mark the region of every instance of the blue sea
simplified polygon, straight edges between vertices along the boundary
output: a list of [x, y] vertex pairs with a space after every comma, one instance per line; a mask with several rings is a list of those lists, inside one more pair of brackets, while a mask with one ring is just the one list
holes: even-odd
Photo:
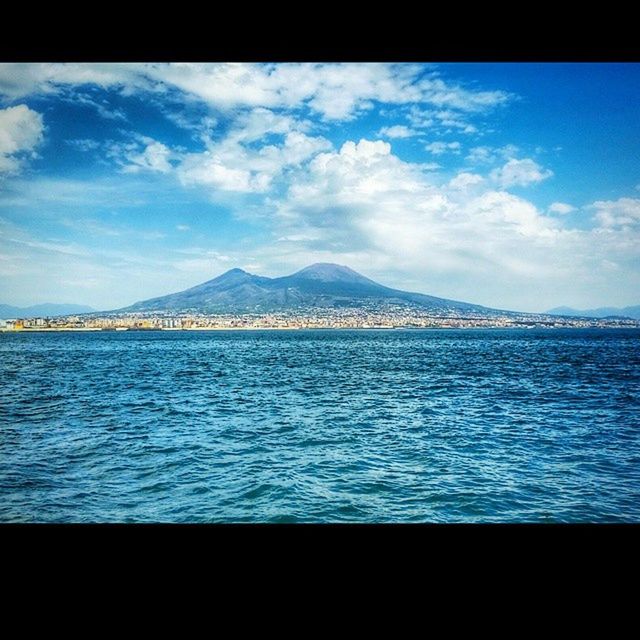
[[373, 330], [43, 333], [0, 333], [0, 522], [135, 522], [204, 523], [237, 522], [394, 523], [417, 522], [640, 522], [640, 330], [503, 330]]

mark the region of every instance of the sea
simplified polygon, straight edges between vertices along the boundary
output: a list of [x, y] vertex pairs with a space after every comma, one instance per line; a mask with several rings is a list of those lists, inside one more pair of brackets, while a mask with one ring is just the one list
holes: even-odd
[[522, 523], [640, 522], [640, 329], [572, 329], [430, 330], [307, 330], [0, 333], [0, 523]]

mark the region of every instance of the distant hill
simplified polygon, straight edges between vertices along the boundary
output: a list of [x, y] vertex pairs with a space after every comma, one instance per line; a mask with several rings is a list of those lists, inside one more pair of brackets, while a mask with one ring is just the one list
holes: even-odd
[[96, 310], [88, 305], [44, 303], [27, 307], [20, 307], [4, 304], [0, 304], [0, 319], [28, 317], [51, 317], [92, 312]]
[[556, 315], [582, 317], [603, 318], [613, 316], [640, 319], [640, 305], [621, 308], [611, 307], [602, 307], [593, 309], [579, 310], [565, 306], [557, 307], [546, 312], [551, 315]]
[[180, 292], [139, 302], [118, 311], [197, 311], [211, 313], [250, 312], [261, 312], [311, 307], [353, 307], [390, 303], [402, 303], [430, 310], [475, 313], [490, 315], [504, 312], [473, 304], [393, 289], [382, 285], [354, 271], [348, 267], [327, 263], [317, 263], [288, 276], [272, 278], [250, 274], [238, 268], [232, 269], [214, 279]]

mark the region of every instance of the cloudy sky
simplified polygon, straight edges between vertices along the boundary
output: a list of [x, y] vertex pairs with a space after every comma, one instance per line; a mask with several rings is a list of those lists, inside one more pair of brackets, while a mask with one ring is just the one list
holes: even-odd
[[387, 285], [502, 308], [537, 311], [563, 304], [579, 307], [640, 304], [640, 64], [464, 64], [0, 64], [0, 302], [22, 306], [43, 302], [74, 302], [105, 310], [193, 286], [236, 266], [261, 275], [280, 276], [317, 261], [343, 263]]

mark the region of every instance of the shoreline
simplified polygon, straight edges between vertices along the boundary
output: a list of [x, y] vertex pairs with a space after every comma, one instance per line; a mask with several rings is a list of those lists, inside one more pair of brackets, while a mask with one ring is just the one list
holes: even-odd
[[401, 326], [393, 327], [208, 327], [132, 329], [124, 328], [115, 330], [98, 328], [35, 328], [13, 329], [0, 328], [0, 333], [14, 334], [29, 333], [130, 333], [137, 334], [167, 332], [248, 331], [414, 331], [451, 330], [532, 330], [536, 329], [545, 330], [570, 329], [578, 330], [611, 329], [639, 330], [640, 326], [515, 326], [471, 326], [449, 327], [444, 326], [436, 327], [405, 327]]

